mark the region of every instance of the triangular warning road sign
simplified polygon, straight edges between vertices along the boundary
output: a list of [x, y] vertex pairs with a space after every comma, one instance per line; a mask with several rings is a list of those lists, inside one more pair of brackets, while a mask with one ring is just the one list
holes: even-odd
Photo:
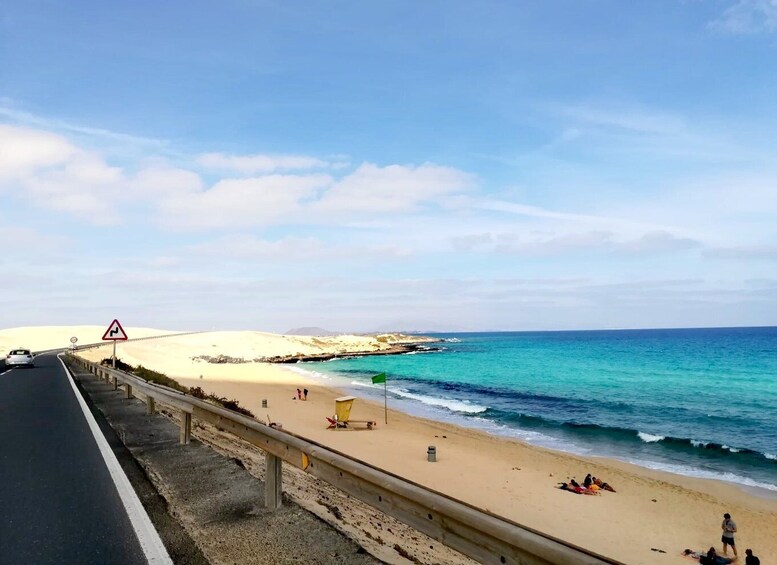
[[101, 340], [110, 340], [114, 341], [123, 340], [127, 340], [128, 338], [119, 321], [116, 318], [110, 325], [103, 336]]

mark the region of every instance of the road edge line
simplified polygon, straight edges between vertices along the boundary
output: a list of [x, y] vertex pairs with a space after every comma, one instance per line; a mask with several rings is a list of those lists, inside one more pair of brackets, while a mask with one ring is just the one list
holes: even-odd
[[173, 563], [159, 535], [116, 457], [102, 433], [95, 419], [77, 388], [72, 374], [62, 359], [59, 353], [57, 357], [66, 373], [69, 382], [77, 399], [102, 455], [134, 530], [148, 563], [152, 565], [172, 565]]

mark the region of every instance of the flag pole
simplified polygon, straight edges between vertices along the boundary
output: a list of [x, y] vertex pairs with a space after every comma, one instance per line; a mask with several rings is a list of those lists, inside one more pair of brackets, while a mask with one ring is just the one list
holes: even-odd
[[384, 413], [385, 423], [387, 426], [387, 379], [384, 378]]

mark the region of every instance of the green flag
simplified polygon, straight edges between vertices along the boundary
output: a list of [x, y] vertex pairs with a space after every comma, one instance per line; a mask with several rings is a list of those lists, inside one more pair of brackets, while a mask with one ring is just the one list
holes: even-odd
[[375, 384], [385, 383], [386, 381], [386, 375], [385, 373], [381, 373], [372, 377], [372, 383]]

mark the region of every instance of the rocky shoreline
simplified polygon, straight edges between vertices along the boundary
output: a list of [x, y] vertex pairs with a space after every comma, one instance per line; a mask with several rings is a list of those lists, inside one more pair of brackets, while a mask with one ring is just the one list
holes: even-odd
[[419, 343], [397, 343], [386, 349], [367, 351], [354, 351], [332, 352], [316, 354], [305, 354], [299, 353], [286, 355], [248, 359], [240, 357], [233, 357], [226, 355], [218, 355], [214, 356], [202, 355], [191, 357], [195, 361], [202, 361], [213, 364], [239, 364], [257, 362], [262, 363], [285, 364], [293, 364], [303, 362], [320, 362], [332, 360], [368, 356], [394, 355], [440, 351], [441, 347], [431, 346], [427, 344], [436, 342], [439, 340], [430, 340]]
[[360, 357], [367, 356], [396, 355], [412, 353], [439, 351], [441, 348], [418, 343], [411, 344], [397, 344], [392, 346], [388, 349], [383, 350], [359, 352], [330, 353], [306, 355], [299, 354], [267, 358], [264, 362], [273, 363], [294, 363], [316, 361], [328, 361], [334, 359], [339, 359]]

